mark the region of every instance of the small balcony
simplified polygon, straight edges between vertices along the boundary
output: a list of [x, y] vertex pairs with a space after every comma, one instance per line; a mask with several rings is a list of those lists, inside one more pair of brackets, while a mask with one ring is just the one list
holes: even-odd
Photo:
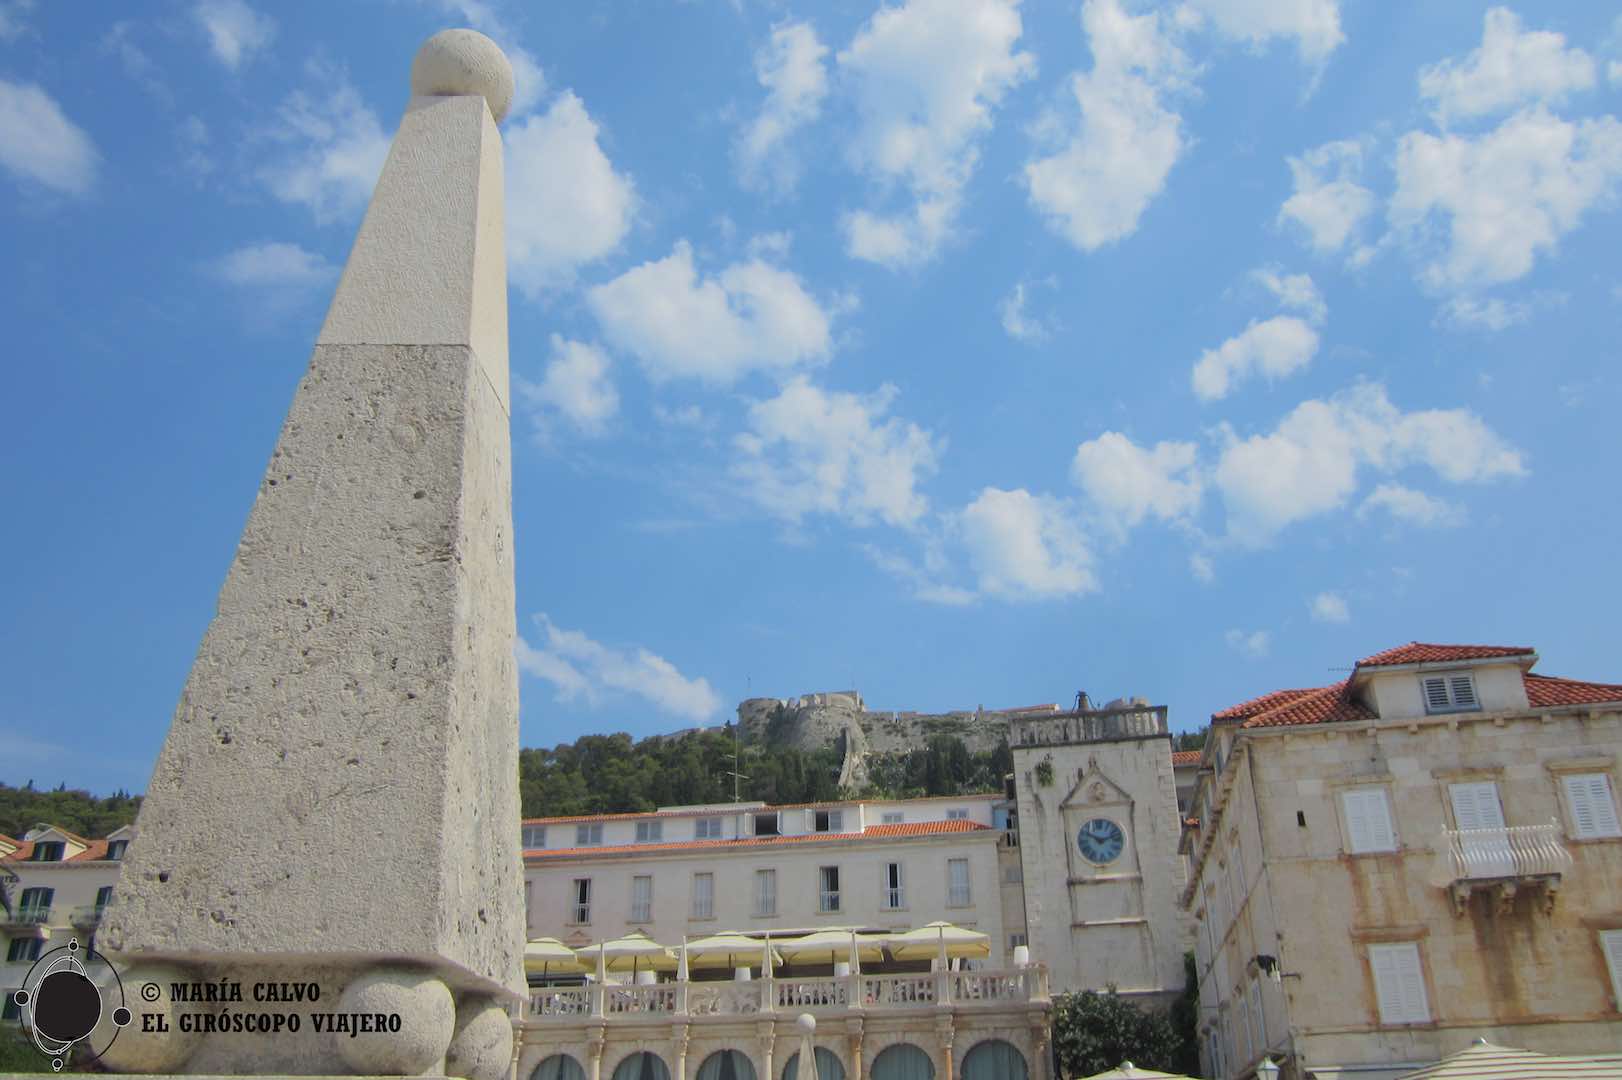
[[70, 915], [70, 923], [75, 928], [89, 932], [93, 932], [99, 925], [106, 910], [106, 904], [81, 906], [74, 908]]
[[1527, 890], [1539, 891], [1545, 913], [1552, 910], [1563, 874], [1572, 865], [1572, 857], [1562, 841], [1559, 822], [1552, 820], [1548, 824], [1475, 829], [1443, 829], [1437, 851], [1437, 862], [1430, 883], [1448, 890], [1457, 916], [1466, 913], [1472, 895], [1479, 891], [1491, 894], [1500, 914], [1512, 913], [1516, 896]]
[[50, 907], [28, 906], [14, 908], [9, 914], [0, 908], [0, 931], [12, 937], [35, 937], [44, 938], [50, 936], [48, 927], [51, 911]]

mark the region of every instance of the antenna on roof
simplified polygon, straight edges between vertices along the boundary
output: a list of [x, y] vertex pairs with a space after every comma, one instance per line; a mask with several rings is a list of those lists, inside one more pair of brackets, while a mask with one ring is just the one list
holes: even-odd
[[[739, 734], [738, 730], [741, 725], [741, 716], [740, 723], [732, 725], [733, 733], [733, 770], [725, 774], [733, 777], [733, 799], [734, 805], [740, 801], [739, 792], [739, 779], [750, 779], [738, 772], [739, 750]], [[746, 675], [746, 697], [752, 695], [752, 679]]]

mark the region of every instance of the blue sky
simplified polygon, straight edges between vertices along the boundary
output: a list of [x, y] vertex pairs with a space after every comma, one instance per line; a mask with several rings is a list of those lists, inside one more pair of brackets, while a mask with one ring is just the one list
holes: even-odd
[[498, 39], [514, 62], [519, 96], [505, 124], [523, 744], [538, 747], [605, 730], [648, 734], [727, 720], [739, 699], [856, 686], [875, 707], [929, 711], [1141, 694], [1168, 705], [1179, 729], [1258, 692], [1331, 681], [1358, 657], [1410, 639], [1536, 645], [1548, 673], [1616, 681], [1618, 458], [1622, 23], [1600, 3], [1488, 6], [1351, 2], [910, 0], [896, 4], [365, 2], [294, 6], [226, 0], [92, 6], [0, 1], [0, 293], [8, 340], [0, 645], [0, 781], [142, 790], [405, 99], [411, 55], [435, 29], [469, 24]]

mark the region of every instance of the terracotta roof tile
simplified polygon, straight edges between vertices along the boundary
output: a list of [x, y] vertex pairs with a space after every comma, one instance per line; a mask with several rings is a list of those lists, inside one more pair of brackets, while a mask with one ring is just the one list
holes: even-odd
[[1275, 707], [1251, 715], [1240, 725], [1245, 728], [1300, 725], [1374, 719], [1373, 711], [1346, 695], [1347, 682], [1343, 681], [1323, 688], [1296, 694]]
[[542, 859], [591, 855], [658, 852], [678, 850], [717, 849], [787, 845], [808, 842], [829, 842], [852, 841], [874, 836], [909, 836], [987, 831], [992, 831], [989, 826], [964, 820], [939, 821], [870, 826], [861, 833], [814, 833], [790, 836], [754, 837], [731, 840], [702, 840], [644, 844], [594, 845], [586, 847], [530, 849], [523, 852], [525, 859]]
[[1382, 651], [1359, 661], [1357, 667], [1379, 666], [1458, 661], [1532, 655], [1536, 651], [1528, 647], [1432, 644], [1414, 642]]
[[1273, 691], [1212, 714], [1212, 721], [1243, 720], [1274, 708], [1307, 694], [1316, 692], [1316, 687], [1302, 689], [1286, 689]]
[[1171, 756], [1173, 766], [1198, 764], [1202, 758], [1203, 750], [1189, 750], [1185, 751], [1174, 751]]
[[1523, 679], [1529, 703], [1534, 707], [1551, 707], [1555, 706], [1622, 702], [1622, 685], [1599, 683], [1567, 679], [1537, 674], [1525, 673]]

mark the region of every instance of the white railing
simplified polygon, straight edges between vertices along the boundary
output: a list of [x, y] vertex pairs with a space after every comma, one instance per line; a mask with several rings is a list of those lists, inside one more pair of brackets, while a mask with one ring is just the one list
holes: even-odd
[[1509, 878], [1529, 878], [1563, 874], [1572, 865], [1571, 855], [1562, 842], [1559, 823], [1552, 820], [1544, 825], [1459, 830], [1443, 828], [1438, 851], [1438, 860], [1433, 882], [1442, 888], [1457, 882]]
[[676, 1016], [732, 1016], [824, 1010], [876, 1011], [928, 1007], [938, 1004], [1015, 1006], [1046, 1001], [1048, 995], [1045, 968], [1034, 964], [1027, 968], [898, 974], [866, 974], [785, 979], [677, 981], [646, 985], [592, 985], [535, 990], [531, 994], [526, 1019], [535, 1023], [563, 1023], [593, 1018], [626, 1019], [650, 1014]]
[[817, 978], [786, 980], [775, 980], [774, 1007], [781, 1010], [828, 1007], [846, 1007], [849, 999], [849, 979], [838, 977], [821, 977]]

